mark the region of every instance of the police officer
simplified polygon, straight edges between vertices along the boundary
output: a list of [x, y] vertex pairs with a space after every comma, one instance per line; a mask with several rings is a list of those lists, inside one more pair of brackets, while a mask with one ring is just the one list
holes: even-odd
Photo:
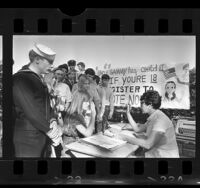
[[30, 63], [26, 66], [13, 75], [13, 105], [15, 122], [14, 127], [14, 138], [13, 138], [15, 153], [15, 157], [46, 157], [47, 144], [50, 143], [57, 147], [61, 142], [61, 137], [62, 133], [61, 129], [57, 124], [57, 122], [52, 111], [51, 112], [48, 90], [42, 79], [42, 75], [47, 74], [49, 71], [54, 61], [56, 53], [49, 48], [41, 44], [35, 44], [33, 48], [29, 51], [29, 55]]

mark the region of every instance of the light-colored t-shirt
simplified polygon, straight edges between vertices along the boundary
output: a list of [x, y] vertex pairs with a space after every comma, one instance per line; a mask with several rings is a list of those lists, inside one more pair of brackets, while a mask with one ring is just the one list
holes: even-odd
[[69, 86], [67, 84], [63, 83], [57, 83], [55, 87], [54, 88], [55, 95], [59, 96], [61, 98], [62, 102], [69, 103], [67, 102], [71, 102], [72, 98], [71, 92]]
[[83, 110], [83, 113], [84, 119], [86, 123], [87, 128], [88, 127], [90, 123], [92, 115], [91, 105], [93, 102], [93, 106], [94, 105], [93, 101], [89, 101], [91, 102], [83, 102], [83, 108], [82, 106]]
[[146, 123], [147, 128], [146, 133], [147, 138], [151, 133], [153, 131], [163, 132], [163, 136], [158, 143], [145, 153], [145, 157], [150, 158], [179, 158], [179, 153], [177, 144], [176, 139], [174, 127], [171, 121], [162, 111], [158, 110], [157, 110], [152, 114], [151, 114]]
[[[91, 82], [88, 90], [88, 92], [89, 94], [97, 109], [98, 107], [98, 110], [101, 103], [100, 97], [98, 93], [97, 88], [98, 86], [92, 83]], [[72, 96], [78, 89], [78, 84], [74, 84], [72, 90]]]

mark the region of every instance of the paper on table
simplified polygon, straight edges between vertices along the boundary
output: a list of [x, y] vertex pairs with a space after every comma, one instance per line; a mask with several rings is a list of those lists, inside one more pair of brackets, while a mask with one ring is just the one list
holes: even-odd
[[92, 156], [81, 153], [73, 151], [70, 152], [77, 158], [94, 158], [94, 156]]
[[109, 124], [109, 127], [114, 128], [119, 130], [126, 129], [132, 129], [132, 126], [128, 123], [118, 123], [116, 124]]
[[135, 137], [135, 134], [134, 136], [135, 132], [133, 131], [123, 130], [119, 133], [121, 134], [133, 137]]
[[141, 133], [137, 133], [133, 131], [123, 130], [119, 133], [121, 134], [129, 136], [129, 137], [142, 138], [144, 139], [146, 136], [147, 135], [143, 132]]
[[114, 133], [110, 130], [109, 129], [105, 130], [103, 134], [106, 136], [110, 137], [114, 137]]
[[109, 127], [109, 129], [112, 133], [117, 134], [120, 132], [121, 132], [121, 130], [125, 129], [129, 130], [128, 129], [126, 129], [130, 127], [129, 131], [130, 130], [132, 130], [131, 125], [127, 123], [118, 123], [116, 124], [109, 124], [110, 129]]
[[116, 124], [110, 124], [109, 127], [119, 130], [121, 130], [122, 127]]
[[81, 141], [89, 143], [93, 145], [95, 145], [106, 149], [113, 150], [118, 148], [122, 146], [126, 143], [128, 142], [119, 139], [113, 138], [111, 138], [107, 136], [101, 134], [97, 134], [99, 135], [96, 135], [89, 137], [81, 139]]

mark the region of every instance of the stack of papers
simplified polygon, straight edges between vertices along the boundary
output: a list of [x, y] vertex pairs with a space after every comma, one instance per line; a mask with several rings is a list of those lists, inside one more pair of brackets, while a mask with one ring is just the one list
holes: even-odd
[[128, 142], [119, 139], [113, 138], [111, 138], [107, 136], [101, 134], [97, 134], [99, 135], [96, 135], [86, 138], [81, 139], [82, 142], [85, 142], [102, 148], [109, 150], [114, 150], [122, 146], [126, 143]]

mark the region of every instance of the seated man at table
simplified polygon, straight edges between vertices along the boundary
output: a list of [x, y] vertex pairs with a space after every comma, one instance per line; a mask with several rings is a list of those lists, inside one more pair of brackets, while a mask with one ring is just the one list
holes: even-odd
[[[63, 139], [64, 145], [66, 145], [76, 141], [80, 138], [91, 136], [93, 134], [95, 127], [95, 118], [96, 114], [95, 107], [94, 103], [91, 101], [90, 96], [87, 92], [77, 90], [73, 95], [73, 97], [70, 105], [66, 112], [66, 114], [64, 118], [63, 131]], [[90, 116], [90, 122], [87, 122], [87, 116]]]
[[[136, 133], [135, 137], [131, 136], [131, 137], [124, 134], [123, 135], [123, 131], [118, 135], [119, 137], [120, 138], [132, 144], [138, 145], [142, 147], [146, 150], [145, 155], [145, 157], [150, 158], [179, 158], [179, 155], [178, 148], [176, 140], [174, 127], [171, 121], [163, 112], [158, 109], [161, 105], [161, 97], [157, 91], [155, 91], [149, 90], [142, 95], [140, 100], [141, 102], [141, 106], [143, 113], [145, 113], [149, 114], [149, 116], [146, 123], [144, 124], [137, 124], [133, 119], [130, 113], [130, 107], [128, 104], [127, 111], [127, 115], [129, 122], [133, 129]], [[145, 132], [145, 137], [138, 137], [137, 134], [142, 132]]]

